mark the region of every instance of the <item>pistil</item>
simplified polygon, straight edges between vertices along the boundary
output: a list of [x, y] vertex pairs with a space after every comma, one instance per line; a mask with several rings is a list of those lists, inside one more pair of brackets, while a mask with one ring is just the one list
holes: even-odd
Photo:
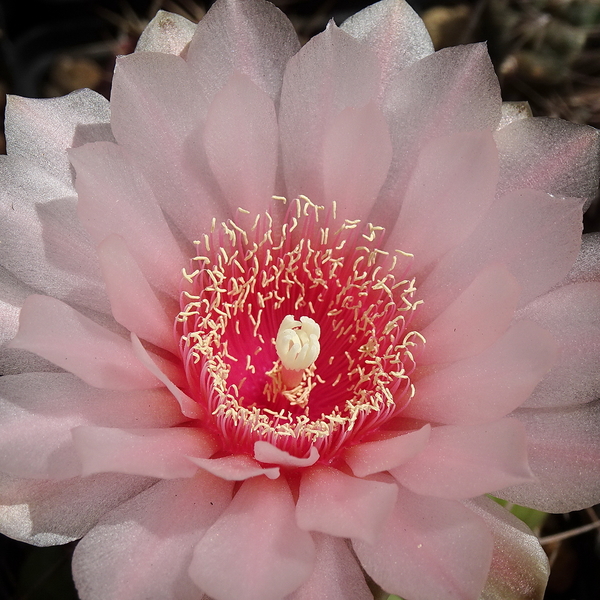
[[313, 365], [319, 354], [320, 350], [319, 338], [320, 334], [320, 326], [311, 318], [303, 315], [298, 321], [291, 315], [286, 315], [280, 325], [275, 343], [277, 354], [282, 364], [281, 375], [283, 383], [287, 389], [294, 389], [300, 384], [307, 369]]

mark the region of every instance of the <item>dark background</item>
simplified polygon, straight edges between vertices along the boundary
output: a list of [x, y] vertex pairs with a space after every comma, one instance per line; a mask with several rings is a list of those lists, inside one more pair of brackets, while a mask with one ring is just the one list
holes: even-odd
[[[502, 86], [504, 100], [528, 100], [535, 114], [563, 118], [600, 127], [600, 0], [465, 0], [457, 2], [436, 2], [428, 0], [410, 0], [411, 5], [423, 16], [437, 48], [486, 39]], [[188, 0], [0, 0], [0, 108], [3, 112], [6, 93], [35, 97], [61, 96], [82, 87], [90, 87], [108, 97], [115, 56], [132, 52], [143, 28], [160, 8], [181, 14], [193, 20], [199, 20], [212, 2]], [[70, 562], [74, 544], [50, 548], [37, 548], [0, 536], [0, 600], [77, 600], [70, 573]], [[545, 545], [552, 564], [552, 573], [545, 600], [600, 600], [600, 538], [597, 530]], [[303, 41], [322, 30], [331, 17], [339, 23], [371, 2], [361, 0], [275, 0], [275, 4], [288, 14]], [[549, 515], [540, 532], [541, 537], [566, 531], [598, 520], [594, 512], [589, 510], [563, 515]], [[600, 231], [600, 212], [597, 200], [588, 212], [585, 223], [587, 231]], [[0, 153], [4, 151], [4, 141], [0, 131]]]

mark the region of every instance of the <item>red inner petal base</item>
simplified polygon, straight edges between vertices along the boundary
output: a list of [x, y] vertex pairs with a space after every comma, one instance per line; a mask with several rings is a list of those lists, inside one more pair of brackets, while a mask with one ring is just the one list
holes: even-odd
[[[379, 248], [384, 229], [357, 221], [337, 220], [334, 207], [327, 213], [303, 195], [289, 205], [283, 224], [276, 224], [269, 213], [258, 215], [247, 231], [228, 220], [195, 243], [198, 255], [192, 261], [191, 273], [184, 272], [180, 311], [175, 324], [191, 395], [203, 408], [205, 425], [220, 437], [223, 451], [253, 455], [255, 441], [266, 441], [300, 459], [309, 456], [312, 445], [318, 450], [321, 463], [332, 463], [343, 448], [358, 443], [405, 407], [415, 391], [409, 378], [415, 367], [415, 351], [424, 340], [420, 334], [408, 328], [416, 306], [414, 281], [404, 277], [412, 257], [400, 251], [388, 252]], [[281, 327], [300, 332], [301, 319], [312, 331], [320, 329], [319, 343], [312, 337], [314, 361], [307, 366], [300, 359], [296, 369], [283, 365], [276, 346]], [[277, 196], [274, 200], [287, 203], [286, 199]]]

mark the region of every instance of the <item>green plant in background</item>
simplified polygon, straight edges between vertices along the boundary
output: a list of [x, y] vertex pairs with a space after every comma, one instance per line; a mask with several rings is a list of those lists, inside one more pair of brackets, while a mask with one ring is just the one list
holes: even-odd
[[600, 121], [600, 105], [598, 98], [600, 43], [600, 0], [488, 0], [481, 22], [486, 23], [481, 32], [489, 41], [491, 53], [496, 59], [498, 73], [508, 92], [512, 91], [525, 95], [540, 112], [553, 116], [565, 117], [578, 122], [598, 125]]
[[600, 0], [483, 0], [479, 2], [466, 2], [451, 6], [432, 6], [422, 16], [432, 38], [436, 49], [477, 41], [487, 41], [503, 90], [505, 100], [529, 100], [536, 115], [566, 118], [572, 121], [600, 126]]

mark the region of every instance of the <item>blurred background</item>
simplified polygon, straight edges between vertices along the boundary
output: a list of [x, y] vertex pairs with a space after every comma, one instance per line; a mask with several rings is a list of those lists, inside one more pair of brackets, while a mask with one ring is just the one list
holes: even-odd
[[[437, 48], [486, 40], [502, 87], [504, 100], [527, 100], [536, 116], [558, 117], [600, 128], [600, 0], [408, 0], [414, 9], [423, 17]], [[178, 13], [194, 21], [200, 20], [212, 2], [197, 0], [0, 0], [0, 110], [3, 114], [6, 93], [32, 97], [50, 97], [63, 95], [80, 88], [89, 87], [108, 97], [115, 56], [132, 52], [142, 30], [159, 9]], [[600, 521], [594, 509], [561, 515], [547, 515], [514, 506], [513, 511], [530, 525], [540, 537], [552, 564], [552, 572], [545, 600], [600, 600]], [[35, 548], [0, 536], [0, 600], [77, 600], [70, 573], [70, 560], [74, 545], [49, 548]], [[371, 2], [363, 0], [271, 0], [291, 18], [303, 42], [324, 29], [332, 17], [338, 24]], [[600, 231], [600, 204], [597, 198], [585, 217], [585, 231]], [[0, 154], [5, 152], [4, 138], [0, 128]]]

